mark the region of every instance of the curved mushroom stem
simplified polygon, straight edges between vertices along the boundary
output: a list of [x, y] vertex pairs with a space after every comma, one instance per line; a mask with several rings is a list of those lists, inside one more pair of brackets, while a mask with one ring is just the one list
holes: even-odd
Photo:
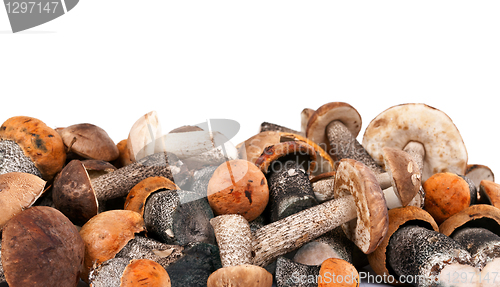
[[333, 121], [327, 125], [326, 129], [328, 140], [330, 144], [330, 149], [329, 153], [338, 161], [345, 158], [350, 158], [361, 162], [367, 166], [376, 174], [383, 173], [384, 171], [381, 166], [377, 164], [373, 158], [368, 153], [352, 134], [346, 126], [340, 121]]
[[421, 175], [423, 172], [423, 165], [425, 154], [425, 150], [424, 145], [420, 143], [415, 141], [411, 141], [407, 143], [407, 145], [402, 149], [406, 152], [412, 156], [415, 160], [420, 169]]
[[223, 267], [243, 265], [244, 264], [252, 264], [252, 235], [248, 221], [243, 216], [236, 214], [230, 214], [226, 215], [220, 215], [210, 220], [210, 222], [213, 227], [220, 253], [221, 261]]
[[315, 238], [357, 217], [356, 206], [353, 196], [349, 195], [338, 199], [332, 200], [299, 212], [267, 225], [259, 229], [255, 232], [252, 244], [255, 255], [252, 263], [259, 266], [265, 266], [278, 257], [296, 249]]
[[474, 265], [481, 269], [488, 263], [499, 257], [500, 259], [500, 237], [494, 233], [484, 228], [464, 228], [452, 234], [452, 238], [471, 254]]
[[[387, 248], [387, 261], [391, 269], [401, 278], [409, 278], [418, 279], [418, 281], [412, 283], [416, 286], [451, 286], [447, 283], [452, 283], [453, 278], [447, 277], [450, 272], [469, 272], [470, 270], [477, 271], [471, 265], [471, 255], [455, 241], [441, 233], [427, 229], [422, 227], [409, 225], [399, 229], [392, 235]], [[464, 286], [471, 286], [470, 282], [471, 278], [471, 274]], [[438, 281], [443, 285], [435, 285]]]

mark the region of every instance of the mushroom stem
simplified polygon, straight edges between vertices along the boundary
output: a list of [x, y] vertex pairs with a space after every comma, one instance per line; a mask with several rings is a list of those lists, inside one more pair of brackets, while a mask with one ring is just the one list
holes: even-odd
[[474, 228], [470, 227], [468, 228], [464, 228], [452, 234], [452, 238], [471, 254], [474, 265], [481, 269], [488, 263], [496, 258], [500, 258], [500, 236], [484, 228]]
[[218, 216], [210, 220], [210, 222], [213, 227], [220, 253], [221, 261], [223, 267], [243, 265], [244, 264], [252, 264], [252, 235], [248, 221], [243, 216], [236, 214], [230, 214]]
[[302, 132], [298, 131], [279, 125], [267, 122], [262, 122], [260, 128], [260, 132], [270, 131], [283, 132], [296, 134], [304, 136], [305, 134]]
[[42, 178], [42, 174], [28, 156], [25, 155], [22, 149], [15, 141], [11, 140], [0, 140], [0, 174], [4, 174], [12, 172], [20, 172], [29, 173], [37, 176]]
[[310, 207], [317, 205], [313, 189], [308, 176], [304, 169], [301, 168], [299, 163], [292, 161], [288, 161], [283, 164], [281, 169], [271, 171], [268, 177], [268, 182], [270, 194], [271, 210], [270, 221], [273, 222]]
[[341, 121], [336, 120], [329, 123], [326, 128], [327, 135], [330, 146], [329, 153], [338, 161], [345, 158], [353, 159], [362, 162], [372, 170], [376, 174], [385, 172], [384, 171], [381, 166], [375, 162], [375, 161]]
[[259, 229], [255, 232], [252, 244], [255, 255], [253, 261], [253, 265], [265, 266], [279, 256], [296, 249], [315, 238], [357, 217], [356, 205], [353, 196], [349, 195], [338, 199], [328, 201], [322, 204], [304, 210], [267, 225]]
[[388, 172], [385, 172], [381, 173], [375, 174], [375, 176], [382, 190], [392, 187], [392, 182], [390, 174]]
[[415, 160], [417, 164], [420, 169], [421, 175], [423, 172], [423, 165], [425, 154], [425, 149], [424, 145], [418, 142], [414, 141], [409, 141], [403, 149], [406, 152], [412, 156]]
[[179, 165], [183, 164], [175, 159], [169, 154], [161, 152], [146, 157], [138, 161], [107, 174], [94, 179], [91, 182], [98, 200], [103, 201], [126, 196], [133, 187], [142, 180], [149, 177], [158, 176], [162, 176], [174, 181], [174, 176], [180, 173]]
[[[399, 278], [418, 278], [418, 282], [414, 282], [415, 286], [434, 286], [438, 280], [443, 281], [447, 279], [445, 274], [449, 268], [456, 270], [463, 270], [471, 267], [471, 255], [455, 241], [449, 237], [441, 233], [421, 227], [413, 225], [409, 225], [401, 228], [394, 233], [390, 239], [387, 249], [387, 261], [392, 269]], [[442, 286], [449, 286], [445, 284]]]

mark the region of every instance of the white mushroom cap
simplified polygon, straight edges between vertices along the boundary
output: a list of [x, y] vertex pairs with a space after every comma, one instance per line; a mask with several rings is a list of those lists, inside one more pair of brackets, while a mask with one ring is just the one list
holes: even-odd
[[362, 144], [375, 161], [385, 169], [383, 158], [383, 147], [392, 147], [403, 149], [408, 143], [412, 141], [421, 143], [425, 149], [425, 153], [422, 176], [422, 182], [434, 174], [440, 172], [450, 172], [463, 175], [465, 172], [468, 158], [466, 149], [461, 136], [458, 130], [450, 118], [443, 112], [424, 104], [413, 103], [411, 104], [404, 104], [392, 107], [386, 110], [373, 119], [367, 127], [365, 131]]

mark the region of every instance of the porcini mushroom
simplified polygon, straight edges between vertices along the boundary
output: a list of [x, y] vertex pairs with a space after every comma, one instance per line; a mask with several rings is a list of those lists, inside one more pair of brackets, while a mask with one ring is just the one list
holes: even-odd
[[90, 275], [90, 286], [95, 287], [127, 287], [144, 286], [167, 287], [171, 286], [170, 278], [166, 270], [160, 264], [148, 259], [136, 259], [114, 258], [106, 261], [95, 269], [94, 269]]
[[159, 153], [146, 157], [139, 161], [98, 177], [91, 180], [82, 162], [78, 160], [74, 160], [67, 164], [55, 180], [52, 192], [53, 204], [76, 223], [84, 223], [98, 212], [98, 202], [121, 197], [125, 197], [132, 188], [143, 179], [155, 176], [163, 176], [173, 181], [173, 174], [183, 172], [183, 167], [182, 162], [176, 160], [175, 156]]
[[72, 152], [86, 159], [91, 159], [107, 161], [112, 161], [119, 157], [119, 150], [113, 141], [106, 132], [105, 130], [95, 125], [87, 123], [82, 123], [69, 126], [59, 131], [59, 133], [64, 143], [67, 148], [67, 152]]
[[[480, 199], [478, 199], [478, 203], [494, 205], [493, 206], [500, 208], [500, 184], [494, 182], [489, 180], [482, 180], [479, 185], [478, 197], [480, 197]], [[480, 193], [481, 196], [479, 196]]]
[[391, 107], [375, 117], [366, 128], [363, 138], [363, 146], [377, 163], [383, 166], [383, 147], [392, 147], [404, 150], [415, 157], [422, 172], [422, 184], [435, 173], [448, 172], [464, 175], [467, 164], [467, 152], [460, 133], [452, 121], [444, 112], [424, 104], [411, 103]]
[[433, 174], [423, 185], [426, 195], [424, 203], [424, 207], [434, 218], [438, 224], [440, 224], [454, 214], [475, 203], [476, 199], [476, 186], [471, 187], [469, 183], [463, 177], [453, 173], [447, 172]]
[[223, 163], [217, 167], [210, 180], [207, 187], [207, 199], [215, 215], [230, 214], [241, 214], [247, 221], [251, 221], [258, 217], [263, 212], [267, 205], [269, 200], [269, 190], [266, 178], [259, 168], [247, 160], [234, 160]]
[[6, 281], [12, 287], [37, 286], [53, 286], [55, 281], [59, 286], [77, 286], [84, 256], [84, 244], [75, 226], [60, 212], [54, 208], [43, 206], [37, 206], [26, 209], [7, 222], [2, 233], [1, 259]]
[[80, 235], [85, 245], [85, 255], [83, 268], [80, 276], [83, 281], [88, 282], [91, 269], [110, 259], [114, 258], [117, 253], [127, 244], [127, 242], [134, 238], [135, 233], [139, 233], [145, 231], [144, 221], [141, 215], [136, 212], [128, 210], [110, 210], [99, 214], [93, 217], [83, 225], [80, 231]]
[[210, 222], [213, 226], [218, 246], [219, 246], [222, 267], [210, 275], [207, 281], [207, 287], [226, 286], [268, 287], [272, 286], [273, 277], [268, 271], [261, 267], [252, 265], [252, 236], [248, 222], [243, 216], [236, 214], [228, 214], [214, 217]]
[[13, 217], [34, 204], [35, 202], [43, 193], [45, 185], [45, 181], [39, 177], [29, 173], [13, 172], [4, 174], [0, 174], [0, 232], [4, 225]]
[[21, 172], [30, 173], [41, 177], [47, 181], [52, 179], [64, 166], [66, 159], [66, 153], [62, 139], [57, 132], [38, 119], [24, 116], [18, 116], [7, 119], [0, 127], [0, 174], [11, 172]]
[[[498, 270], [500, 267], [500, 210], [492, 206], [480, 204], [469, 207], [461, 211], [450, 217], [440, 225], [440, 232], [454, 239], [465, 249], [472, 255], [472, 263], [477, 267], [482, 270], [482, 277], [488, 273], [483, 270]], [[496, 284], [500, 283], [500, 278], [497, 278]], [[489, 281], [490, 285], [493, 282]]]
[[353, 159], [361, 162], [368, 166], [376, 174], [381, 173], [384, 171], [371, 157], [356, 138], [361, 128], [362, 122], [361, 117], [355, 108], [348, 104], [343, 102], [330, 102], [319, 107], [311, 116], [307, 124], [306, 137], [317, 143], [326, 150], [335, 161], [347, 158]]

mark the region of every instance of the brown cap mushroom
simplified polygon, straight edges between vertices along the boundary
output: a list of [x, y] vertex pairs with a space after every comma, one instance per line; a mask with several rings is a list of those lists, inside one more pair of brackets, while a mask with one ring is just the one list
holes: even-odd
[[[66, 153], [62, 139], [57, 132], [38, 119], [24, 116], [16, 116], [5, 121], [0, 128], [0, 141], [11, 141], [16, 143], [35, 166], [45, 180], [51, 180], [64, 166], [66, 158]], [[20, 170], [11, 170], [15, 172]], [[4, 162], [3, 165], [8, 164]]]
[[367, 255], [370, 265], [377, 274], [383, 276], [396, 275], [389, 271], [386, 252], [392, 235], [402, 226], [403, 226], [408, 222], [412, 222], [420, 226], [426, 227], [437, 232], [439, 230], [438, 226], [430, 214], [420, 208], [412, 206], [407, 206], [405, 207], [392, 209], [388, 211], [389, 217], [389, 226], [386, 235], [376, 250], [372, 253]]
[[147, 198], [153, 193], [159, 190], [176, 190], [180, 188], [170, 180], [164, 177], [148, 177], [137, 184], [132, 188], [127, 196], [124, 207], [125, 210], [129, 210], [137, 212], [143, 216], [144, 214], [144, 209], [146, 202]]
[[500, 184], [494, 182], [489, 180], [482, 180], [480, 183], [479, 187], [478, 198], [481, 193], [480, 200], [481, 203], [490, 204], [498, 208], [500, 208]]
[[54, 208], [43, 206], [35, 206], [23, 211], [14, 217], [5, 225], [2, 235], [2, 241], [1, 258], [6, 280], [10, 287], [39, 286], [54, 286], [56, 281], [58, 286], [77, 286], [84, 256], [85, 247], [76, 227], [60, 212]]
[[322, 263], [319, 273], [320, 279], [318, 283], [318, 287], [327, 287], [331, 286], [340, 287], [357, 287], [360, 283], [360, 279], [359, 274], [354, 266], [350, 263], [342, 259], [336, 258], [329, 258]]
[[207, 281], [207, 287], [231, 286], [260, 287], [272, 287], [273, 275], [267, 271], [263, 268], [258, 266], [252, 265], [239, 265], [237, 266], [231, 266], [219, 269], [210, 275]]
[[112, 163], [118, 168], [131, 164], [133, 162], [131, 159], [127, 145], [127, 139], [125, 139], [121, 141], [116, 145], [119, 152], [119, 154], [118, 158], [114, 161]]
[[0, 178], [0, 231], [6, 223], [14, 216], [31, 206], [42, 194], [44, 190], [45, 181], [39, 177], [28, 173], [10, 172], [11, 173], [1, 174]]
[[384, 111], [374, 118], [366, 128], [363, 138], [363, 146], [377, 163], [383, 166], [383, 147], [392, 147], [403, 149], [410, 143], [416, 143], [423, 147], [424, 152], [423, 161], [422, 182], [424, 182], [431, 176], [436, 173], [443, 172], [450, 172], [464, 175], [467, 164], [467, 152], [461, 136], [458, 130], [450, 118], [443, 112], [424, 104], [410, 103], [412, 104], [404, 104], [392, 107]]
[[209, 182], [207, 190], [207, 195], [209, 203], [213, 210], [215, 215], [228, 214], [241, 214], [247, 221], [251, 221], [256, 218], [263, 212], [267, 205], [269, 200], [269, 190], [266, 178], [259, 168], [247, 160], [232, 160], [221, 164], [215, 171]]
[[60, 133], [64, 143], [68, 148], [67, 152], [73, 152], [82, 157], [88, 159], [93, 159], [107, 161], [112, 161], [119, 157], [119, 153], [118, 148], [106, 132], [105, 130], [95, 125], [87, 123], [78, 124], [72, 125], [61, 130]]
[[426, 194], [424, 203], [424, 207], [433, 217], [438, 224], [440, 224], [454, 214], [466, 208], [474, 203], [476, 191], [469, 188], [469, 185], [465, 179], [453, 173], [447, 172], [433, 174], [423, 185]]
[[146, 230], [142, 216], [136, 212], [128, 210], [112, 210], [97, 214], [81, 227], [80, 234], [85, 244], [85, 256], [83, 270], [80, 277], [87, 283], [89, 278], [89, 273], [92, 267], [97, 266], [105, 261], [114, 257], [130, 240], [134, 238], [135, 234]]

